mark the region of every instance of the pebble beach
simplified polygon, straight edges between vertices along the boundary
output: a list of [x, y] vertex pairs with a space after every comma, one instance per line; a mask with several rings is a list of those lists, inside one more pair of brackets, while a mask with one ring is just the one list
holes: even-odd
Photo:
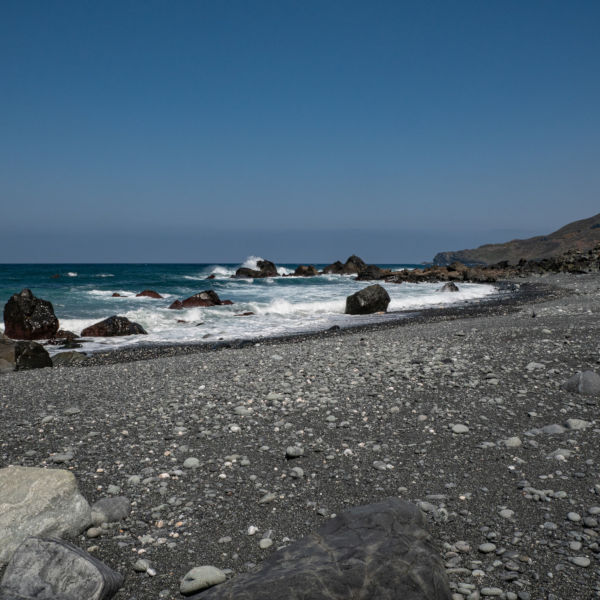
[[324, 521], [352, 507], [396, 496], [415, 503], [425, 512], [432, 539], [444, 562], [454, 599], [492, 597], [514, 600], [600, 598], [600, 425], [597, 421], [599, 397], [568, 392], [562, 384], [578, 371], [600, 371], [600, 275], [548, 274], [515, 282], [532, 291], [513, 300], [492, 302], [472, 308], [424, 311], [420, 317], [377, 326], [257, 342], [209, 351], [195, 347], [137, 349], [129, 355], [110, 353], [93, 357], [84, 365], [4, 374], [0, 389], [0, 468], [12, 465], [69, 469], [74, 473], [83, 496], [91, 503], [108, 496], [126, 496], [132, 511], [122, 522], [94, 527], [71, 541], [126, 577], [116, 599], [180, 598], [180, 581], [193, 566], [214, 565], [230, 576], [250, 570], [277, 549], [317, 529]]

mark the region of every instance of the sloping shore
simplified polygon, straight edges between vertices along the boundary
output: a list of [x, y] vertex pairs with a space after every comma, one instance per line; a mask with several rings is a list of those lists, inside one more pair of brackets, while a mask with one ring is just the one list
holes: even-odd
[[[172, 356], [126, 362], [97, 358], [101, 365], [10, 373], [1, 379], [0, 466], [16, 465], [70, 468], [76, 475], [83, 493], [90, 503], [111, 493], [125, 495], [134, 503], [131, 516], [117, 526], [109, 526], [93, 539], [82, 536], [72, 541], [126, 576], [121, 598], [179, 598], [179, 580], [191, 567], [208, 564], [241, 573], [290, 539], [299, 539], [329, 517], [350, 507], [396, 496], [422, 503], [455, 592], [465, 597], [482, 590], [508, 598], [587, 598], [600, 596], [598, 525], [600, 497], [598, 398], [568, 393], [560, 385], [578, 370], [600, 370], [600, 275], [561, 275], [534, 278], [535, 284], [569, 290], [544, 298], [537, 294], [514, 301], [433, 314], [365, 330], [327, 333], [210, 352], [194, 349]], [[157, 573], [153, 577], [132, 570], [138, 558], [148, 559]], [[288, 461], [286, 447], [302, 446], [304, 455]], [[274, 544], [261, 550], [259, 540], [268, 535]], [[198, 459], [197, 468], [183, 468], [189, 457]]]

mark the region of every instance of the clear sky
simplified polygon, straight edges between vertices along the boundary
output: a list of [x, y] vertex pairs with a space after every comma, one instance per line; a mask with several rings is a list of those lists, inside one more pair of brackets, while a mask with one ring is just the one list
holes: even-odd
[[600, 1], [339, 1], [333, 0], [93, 1], [1, 0], [0, 17], [0, 262], [77, 261], [187, 262], [240, 261], [248, 254], [261, 254], [277, 261], [331, 261], [354, 252], [373, 262], [430, 260], [436, 252], [554, 231], [567, 222], [600, 213]]

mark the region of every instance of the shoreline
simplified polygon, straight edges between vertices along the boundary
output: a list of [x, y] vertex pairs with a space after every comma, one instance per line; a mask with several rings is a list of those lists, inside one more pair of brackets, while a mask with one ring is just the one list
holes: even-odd
[[[503, 600], [600, 597], [600, 437], [599, 397], [566, 392], [562, 384], [579, 370], [600, 371], [600, 275], [553, 275], [520, 282], [524, 294], [494, 305], [424, 315], [392, 324], [250, 345], [232, 351], [200, 351], [146, 360], [7, 373], [0, 394], [0, 468], [15, 465], [71, 470], [83, 495], [91, 503], [106, 497], [125, 495], [133, 507], [126, 519], [69, 539], [126, 577], [121, 596], [180, 600], [179, 582], [190, 568], [213, 564], [232, 577], [258, 566], [275, 550], [314, 531], [330, 517], [353, 507], [396, 496], [417, 504], [425, 512], [432, 541], [442, 558], [453, 594], [466, 599], [487, 590]], [[138, 559], [146, 559], [156, 574], [135, 571]], [[291, 460], [285, 456], [288, 446], [302, 447], [303, 454]]]
[[88, 351], [86, 362], [79, 364], [65, 365], [66, 368], [132, 362], [170, 356], [176, 356], [219, 351], [227, 349], [238, 349], [258, 344], [265, 345], [273, 345], [298, 342], [314, 338], [324, 338], [360, 332], [366, 333], [378, 330], [405, 326], [409, 324], [432, 322], [440, 320], [468, 318], [488, 314], [501, 314], [505, 310], [514, 310], [527, 303], [544, 301], [570, 292], [552, 285], [548, 285], [538, 280], [530, 281], [506, 280], [493, 285], [500, 289], [492, 296], [470, 301], [464, 301], [454, 306], [429, 308], [385, 313], [386, 316], [397, 315], [395, 319], [387, 319], [381, 322], [346, 326], [341, 328], [329, 329], [290, 334], [233, 340], [189, 343], [152, 343], [108, 350]]

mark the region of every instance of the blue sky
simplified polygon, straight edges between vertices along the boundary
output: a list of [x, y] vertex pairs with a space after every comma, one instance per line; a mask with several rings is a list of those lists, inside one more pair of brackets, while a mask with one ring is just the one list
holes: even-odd
[[600, 213], [600, 3], [596, 1], [322, 2], [304, 1], [90, 2], [4, 0], [0, 5], [0, 252], [4, 261], [237, 261], [260, 252], [277, 261], [328, 261], [355, 252], [378, 262], [429, 260], [438, 251], [550, 232], [570, 221]]

